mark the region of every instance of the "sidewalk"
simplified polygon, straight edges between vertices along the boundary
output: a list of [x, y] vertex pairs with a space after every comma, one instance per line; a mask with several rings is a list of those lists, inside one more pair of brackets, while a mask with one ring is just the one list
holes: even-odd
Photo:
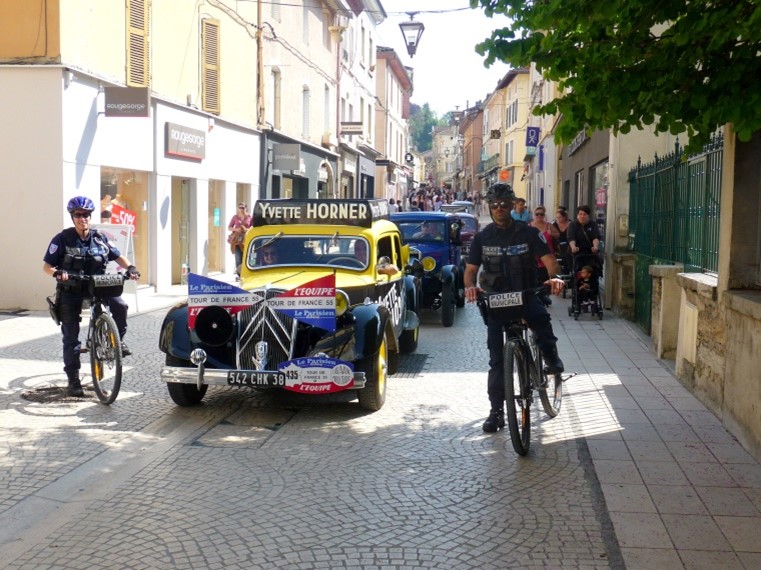
[[566, 383], [568, 405], [577, 411], [573, 432], [584, 435], [627, 568], [707, 568], [742, 569], [761, 568], [761, 464], [750, 456], [714, 415], [683, 386], [663, 363], [657, 360], [632, 323], [606, 313], [602, 322], [583, 313], [577, 322], [566, 314], [568, 301], [558, 300], [552, 306], [553, 320], [566, 370], [580, 373]]

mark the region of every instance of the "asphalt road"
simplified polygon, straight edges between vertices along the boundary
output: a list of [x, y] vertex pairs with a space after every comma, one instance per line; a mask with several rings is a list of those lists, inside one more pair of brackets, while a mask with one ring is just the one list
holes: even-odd
[[436, 313], [425, 316], [417, 352], [402, 359], [400, 373], [390, 378], [387, 402], [381, 412], [367, 413], [345, 398], [211, 388], [201, 407], [176, 408], [158, 376], [163, 357], [156, 347], [163, 310], [131, 316], [128, 341], [135, 354], [128, 358], [122, 392], [111, 407], [63, 396], [59, 333], [46, 316], [7, 317], [0, 322], [0, 408], [3, 442], [0, 448], [0, 568], [194, 568], [415, 568], [470, 569], [527, 567], [602, 568], [624, 566], [585, 440], [578, 432], [579, 414], [572, 397], [565, 398], [560, 416], [550, 421], [539, 411], [534, 423], [532, 451], [526, 459], [515, 456], [507, 433], [483, 434], [480, 426], [487, 412], [485, 328], [472, 305], [459, 310], [453, 328], [443, 329]]

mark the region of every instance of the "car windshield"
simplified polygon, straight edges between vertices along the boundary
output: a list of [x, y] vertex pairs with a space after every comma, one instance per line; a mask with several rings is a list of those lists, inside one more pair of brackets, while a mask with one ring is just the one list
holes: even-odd
[[436, 240], [443, 241], [445, 234], [445, 221], [408, 221], [396, 222], [403, 235], [405, 241], [410, 240], [423, 241]]
[[463, 216], [461, 219], [466, 227], [471, 230], [476, 231], [478, 230], [478, 226], [477, 221], [475, 218], [471, 218]]
[[248, 267], [255, 270], [276, 266], [325, 266], [360, 270], [367, 269], [370, 249], [367, 240], [358, 236], [296, 235], [273, 235], [257, 237], [249, 243], [246, 261]]

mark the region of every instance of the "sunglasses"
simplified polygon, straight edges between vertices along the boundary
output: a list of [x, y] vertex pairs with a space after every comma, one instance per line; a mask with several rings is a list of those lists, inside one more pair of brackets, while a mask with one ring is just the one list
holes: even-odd
[[544, 217], [545, 215], [546, 214], [541, 212], [537, 212], [533, 215], [536, 217]]
[[511, 209], [512, 207], [512, 203], [508, 201], [502, 201], [498, 202], [493, 202], [489, 203], [490, 210], [491, 209], [496, 209], [500, 208], [505, 209]]
[[267, 257], [275, 257], [278, 255], [277, 252], [271, 251], [262, 251], [261, 254], [262, 256]]
[[91, 217], [91, 213], [87, 212], [81, 213], [83, 212], [76, 212], [71, 215], [75, 218], [81, 219], [82, 218], [87, 219]]

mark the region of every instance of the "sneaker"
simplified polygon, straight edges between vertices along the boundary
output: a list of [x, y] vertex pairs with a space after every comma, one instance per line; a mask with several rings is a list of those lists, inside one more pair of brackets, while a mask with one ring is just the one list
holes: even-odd
[[67, 391], [67, 395], [73, 397], [84, 397], [84, 392], [80, 382], [79, 378], [69, 378], [68, 382]]
[[558, 354], [556, 345], [551, 348], [551, 349], [544, 351], [542, 355], [544, 360], [546, 371], [551, 374], [559, 374], [564, 372], [564, 365]]
[[498, 431], [498, 429], [504, 428], [505, 424], [504, 415], [504, 410], [491, 410], [488, 417], [484, 422], [482, 428], [484, 432], [489, 433], [493, 433]]
[[122, 341], [121, 344], [121, 348], [122, 356], [128, 356], [132, 354], [132, 352], [126, 344]]

